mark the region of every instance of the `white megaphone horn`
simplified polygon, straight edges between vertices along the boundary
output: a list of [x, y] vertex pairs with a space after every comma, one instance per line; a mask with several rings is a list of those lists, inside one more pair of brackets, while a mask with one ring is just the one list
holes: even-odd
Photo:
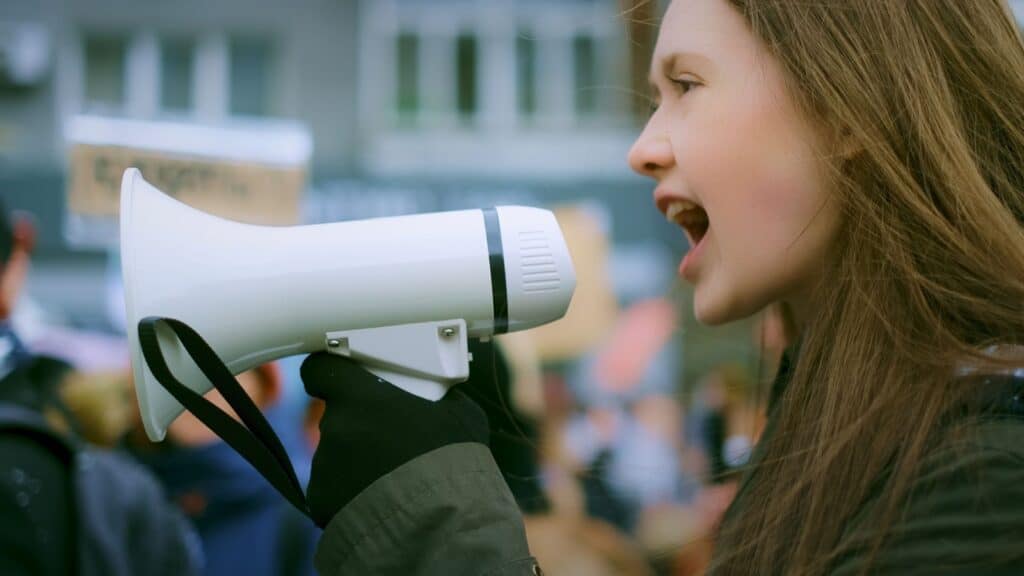
[[[410, 392], [432, 400], [442, 397], [450, 386], [468, 378], [467, 338], [525, 329], [556, 320], [565, 314], [575, 288], [575, 274], [565, 241], [551, 211], [512, 206], [292, 227], [253, 226], [221, 219], [192, 208], [165, 195], [144, 180], [137, 169], [127, 169], [122, 180], [120, 222], [122, 268], [134, 378], [144, 426], [151, 440], [163, 440], [167, 427], [184, 409], [157, 381], [142, 357], [137, 329], [140, 319], [152, 316], [178, 319], [197, 330], [234, 375], [277, 358], [325, 350], [355, 359], [377, 375]], [[212, 387], [169, 329], [161, 324], [156, 333], [169, 368], [180, 381], [202, 395]]]

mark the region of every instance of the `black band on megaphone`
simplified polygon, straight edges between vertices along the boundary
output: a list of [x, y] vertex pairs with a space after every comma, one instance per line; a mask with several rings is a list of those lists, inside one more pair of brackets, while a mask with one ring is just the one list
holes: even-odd
[[[241, 387], [229, 370], [202, 337], [185, 323], [169, 318], [147, 317], [139, 322], [138, 333], [141, 352], [152, 374], [169, 393], [259, 471], [290, 503], [307, 516], [309, 511], [305, 496], [289, 459], [280, 440], [258, 408]], [[174, 377], [166, 363], [157, 339], [156, 326], [161, 323], [167, 325], [175, 334], [189, 355], [215, 388], [220, 392], [245, 425], [239, 423], [196, 392], [181, 383]]]
[[486, 237], [488, 247], [494, 316], [494, 334], [502, 334], [508, 332], [508, 296], [504, 252], [500, 226], [500, 219], [495, 207], [482, 210], [484, 218]]

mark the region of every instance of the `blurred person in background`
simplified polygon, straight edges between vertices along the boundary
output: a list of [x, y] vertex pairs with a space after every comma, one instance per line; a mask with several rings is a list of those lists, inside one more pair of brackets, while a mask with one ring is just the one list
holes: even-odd
[[[183, 517], [167, 504], [160, 486], [149, 473], [124, 455], [90, 446], [86, 440], [101, 437], [112, 442], [123, 429], [125, 388], [87, 384], [85, 376], [73, 374], [72, 367], [63, 361], [32, 354], [21, 342], [9, 322], [29, 270], [34, 230], [28, 219], [10, 220], [5, 208], [0, 203], [0, 573], [7, 575], [186, 575], [194, 573], [199, 559]], [[107, 409], [122, 415], [106, 421]]]
[[528, 399], [538, 397], [528, 388], [541, 385], [531, 377], [539, 371], [539, 367], [531, 366], [533, 360], [522, 346], [516, 347], [515, 342], [526, 342], [528, 337], [519, 332], [494, 339], [493, 344], [475, 342], [471, 345], [474, 361], [469, 379], [462, 387], [487, 413], [492, 426], [490, 437], [491, 452], [522, 513], [529, 547], [550, 576], [642, 576], [650, 573], [650, 569], [640, 549], [613, 525], [586, 515], [579, 497], [574, 499], [563, 492], [551, 496], [546, 482], [548, 461], [543, 451], [542, 438], [548, 423], [542, 419], [545, 407], [530, 404]]
[[590, 515], [608, 520], [629, 534], [633, 532], [638, 519], [647, 509], [683, 503], [692, 499], [698, 484], [696, 479], [682, 475], [681, 456], [682, 408], [675, 397], [677, 341], [674, 337], [676, 329], [676, 309], [670, 301], [658, 298], [637, 302], [623, 311], [608, 337], [597, 350], [584, 358], [570, 376], [570, 384], [584, 411], [569, 422], [564, 431], [567, 447], [579, 463]]
[[696, 434], [691, 440], [701, 446], [706, 457], [706, 469], [699, 475], [711, 484], [719, 484], [735, 480], [739, 469], [746, 464], [755, 439], [763, 425], [763, 418], [755, 405], [754, 388], [745, 369], [736, 365], [724, 365], [716, 368], [706, 375], [698, 385], [695, 401], [690, 413], [695, 424]]
[[[757, 403], [756, 391], [745, 369], [737, 365], [721, 365], [710, 371], [699, 382], [687, 415], [687, 444], [690, 458], [687, 463], [692, 473], [704, 480], [696, 496], [688, 505], [682, 518], [676, 518], [676, 522], [685, 521], [685, 531], [675, 543], [662, 540], [665, 553], [672, 556], [673, 573], [679, 576], [702, 574], [707, 570], [718, 528], [724, 513], [734, 498], [744, 466], [748, 463], [752, 448], [764, 424], [763, 411]], [[669, 518], [660, 520], [666, 524], [673, 519]]]
[[[247, 462], [194, 415], [186, 410], [168, 428], [166, 442], [153, 444], [146, 439], [140, 427], [134, 430], [132, 445], [134, 454], [161, 479], [171, 499], [193, 523], [201, 540], [204, 560], [202, 573], [208, 576], [226, 576], [236, 574], [259, 576], [309, 575], [313, 573], [312, 564], [313, 545], [317, 535], [316, 527], [280, 498], [271, 485]], [[240, 374], [237, 378], [242, 388], [262, 411], [270, 410], [281, 395], [282, 377], [277, 364], [269, 363]], [[221, 394], [214, 389], [206, 397], [214, 404], [238, 419]]]

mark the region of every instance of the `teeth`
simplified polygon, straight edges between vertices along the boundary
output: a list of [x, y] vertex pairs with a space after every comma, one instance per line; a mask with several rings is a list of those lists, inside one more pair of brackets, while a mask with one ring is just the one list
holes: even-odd
[[667, 220], [674, 223], [678, 223], [678, 219], [681, 214], [689, 210], [698, 209], [699, 207], [696, 203], [683, 199], [673, 201], [666, 207], [666, 216]]

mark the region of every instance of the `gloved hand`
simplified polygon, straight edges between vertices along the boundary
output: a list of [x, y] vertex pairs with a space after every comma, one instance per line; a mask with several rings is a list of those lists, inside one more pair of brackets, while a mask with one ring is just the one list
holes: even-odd
[[325, 410], [320, 425], [320, 442], [313, 458], [311, 475], [307, 490], [307, 499], [313, 520], [324, 528], [339, 510], [376, 480], [417, 457], [447, 445], [466, 442], [488, 443], [488, 420], [483, 410], [455, 386], [438, 402], [426, 400], [406, 392], [377, 377], [349, 359], [325, 353], [316, 353], [306, 359], [301, 368], [301, 375], [307, 394], [325, 400]]

